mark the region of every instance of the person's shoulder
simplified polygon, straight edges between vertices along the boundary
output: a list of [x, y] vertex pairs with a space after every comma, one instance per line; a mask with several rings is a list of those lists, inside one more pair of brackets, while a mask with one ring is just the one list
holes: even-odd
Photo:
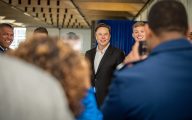
[[[148, 72], [148, 68], [146, 68], [146, 67], [148, 63], [148, 61], [147, 63], [144, 59], [143, 61], [137, 61], [130, 64], [123, 64], [125, 63], [119, 64], [117, 67], [117, 71], [116, 69], [115, 75], [116, 77], [121, 79], [122, 78], [126, 78], [130, 80], [133, 78], [135, 79], [135, 78], [137, 79], [138, 77], [142, 78], [144, 78], [140, 76], [145, 76], [145, 72], [146, 73]], [[146, 70], [141, 72], [141, 70], [144, 70], [144, 69]]]
[[139, 63], [143, 62], [145, 60], [141, 60], [137, 61], [134, 61], [130, 63], [125, 63], [123, 62], [119, 64], [116, 68], [117, 71], [119, 71], [129, 68], [133, 67], [133, 66], [138, 64]]
[[95, 47], [91, 49], [86, 51], [86, 55], [87, 54], [94, 52], [96, 49], [96, 47]]
[[108, 47], [112, 47], [110, 48], [116, 51], [122, 51], [122, 50], [118, 48], [111, 45]]
[[124, 52], [120, 49], [111, 45], [110, 44], [110, 48], [117, 54], [117, 53], [121, 54], [124, 54]]

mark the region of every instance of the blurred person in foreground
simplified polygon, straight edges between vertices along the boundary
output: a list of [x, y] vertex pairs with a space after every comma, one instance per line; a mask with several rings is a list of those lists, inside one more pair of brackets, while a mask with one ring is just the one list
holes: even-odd
[[102, 111], [104, 116], [104, 120], [187, 120], [192, 118], [192, 86], [192, 77], [191, 73], [192, 69], [192, 45], [186, 38], [188, 30], [188, 23], [187, 14], [184, 5], [178, 1], [168, 0], [170, 1], [165, 0], [163, 1], [159, 1], [153, 5], [149, 13], [148, 18], [148, 26], [146, 26], [147, 39], [150, 44], [149, 48], [152, 50], [150, 54], [147, 59], [137, 64], [130, 68], [126, 67], [123, 69], [115, 73], [115, 76], [108, 95], [102, 108]]
[[[127, 64], [128, 64], [137, 60], [141, 60], [146, 58], [146, 55], [140, 54], [139, 48], [142, 42], [145, 42], [146, 40], [145, 24], [144, 22], [137, 22], [133, 25], [132, 29], [133, 27], [133, 31], [132, 35], [135, 41], [135, 42], [130, 53], [125, 57], [124, 63]], [[142, 50], [141, 52], [143, 52]]]
[[[67, 96], [69, 102], [69, 106], [73, 113], [75, 117], [79, 120], [82, 120], [79, 118], [88, 118], [83, 120], [98, 120], [98, 116], [99, 112], [97, 109], [92, 108], [90, 113], [86, 112], [87, 113], [83, 113], [85, 112], [87, 107], [82, 104], [82, 101], [90, 91], [89, 92], [90, 86], [90, 80], [89, 75], [90, 77], [89, 65], [83, 55], [82, 57], [79, 52], [74, 51], [70, 46], [66, 44], [61, 40], [43, 37], [44, 38], [37, 38], [35, 37], [20, 44], [20, 46], [16, 50], [9, 53], [11, 55], [15, 56], [24, 60], [28, 62], [36, 65], [43, 69], [54, 76], [61, 84]], [[90, 97], [89, 98], [88, 102], [92, 102], [93, 97], [94, 96]], [[97, 102], [93, 103], [91, 104], [97, 104], [95, 103]], [[89, 115], [91, 114], [92, 116]]]
[[0, 77], [1, 75], [0, 84], [0, 120], [73, 120], [72, 114], [68, 106], [68, 102], [60, 84], [50, 75], [40, 69], [21, 60], [10, 57], [4, 55], [0, 55]]
[[[78, 120], [102, 120], [102, 114], [98, 108], [96, 102], [96, 100], [94, 90], [92, 86], [88, 91], [88, 93], [85, 98], [84, 98], [82, 102], [83, 102], [85, 108], [83, 113], [78, 117]], [[63, 35], [62, 39], [65, 43], [70, 45], [74, 51], [81, 52], [81, 43], [80, 38], [77, 34], [73, 32], [71, 32], [67, 33], [64, 37]]]
[[0, 53], [2, 53], [6, 52], [9, 48], [9, 47], [12, 43], [14, 38], [14, 32], [12, 31], [14, 31], [13, 27], [9, 24], [5, 23], [1, 23], [0, 26]]

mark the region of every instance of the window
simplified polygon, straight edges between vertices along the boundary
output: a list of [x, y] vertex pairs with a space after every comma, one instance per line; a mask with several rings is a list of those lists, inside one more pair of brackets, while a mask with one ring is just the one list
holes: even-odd
[[18, 47], [20, 42], [24, 41], [26, 37], [26, 28], [16, 27], [14, 27], [14, 39], [11, 45], [10, 46], [11, 49], [14, 49]]

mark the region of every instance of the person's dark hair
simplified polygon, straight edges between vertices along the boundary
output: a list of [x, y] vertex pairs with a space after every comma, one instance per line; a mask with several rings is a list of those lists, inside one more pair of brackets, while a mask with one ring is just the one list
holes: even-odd
[[39, 27], [35, 29], [34, 32], [35, 33], [44, 33], [48, 35], [48, 32], [46, 28], [42, 27]]
[[103, 27], [107, 28], [109, 31], [110, 34], [111, 32], [111, 27], [108, 25], [104, 23], [100, 23], [96, 26], [95, 31], [96, 33], [98, 29], [98, 28]]
[[8, 27], [12, 29], [14, 28], [9, 24], [7, 23], [1, 23], [0, 25], [0, 29], [4, 27]]
[[187, 32], [188, 28], [188, 20], [186, 11], [184, 6], [181, 2], [172, 0], [167, 0], [163, 1], [160, 1], [153, 5], [148, 15], [148, 23], [149, 27], [156, 35], [160, 35], [162, 32], [166, 32], [175, 31], [182, 33], [184, 36]]
[[80, 39], [78, 35], [77, 34], [73, 32], [69, 32], [68, 34], [67, 32], [66, 40], [76, 40]]

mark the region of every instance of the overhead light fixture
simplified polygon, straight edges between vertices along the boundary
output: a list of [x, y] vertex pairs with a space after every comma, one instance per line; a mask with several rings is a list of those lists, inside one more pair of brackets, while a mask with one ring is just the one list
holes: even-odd
[[13, 23], [11, 23], [17, 26], [23, 26], [24, 24], [23, 23], [15, 22]]
[[32, 16], [26, 12], [23, 13], [27, 16]]
[[4, 19], [6, 17], [4, 16], [0, 16], [0, 20]]
[[11, 7], [12, 9], [16, 9], [16, 7], [12, 6]]
[[40, 19], [36, 17], [34, 19], [39, 21]]
[[17, 20], [4, 19], [2, 20], [0, 20], [0, 23], [13, 23]]

